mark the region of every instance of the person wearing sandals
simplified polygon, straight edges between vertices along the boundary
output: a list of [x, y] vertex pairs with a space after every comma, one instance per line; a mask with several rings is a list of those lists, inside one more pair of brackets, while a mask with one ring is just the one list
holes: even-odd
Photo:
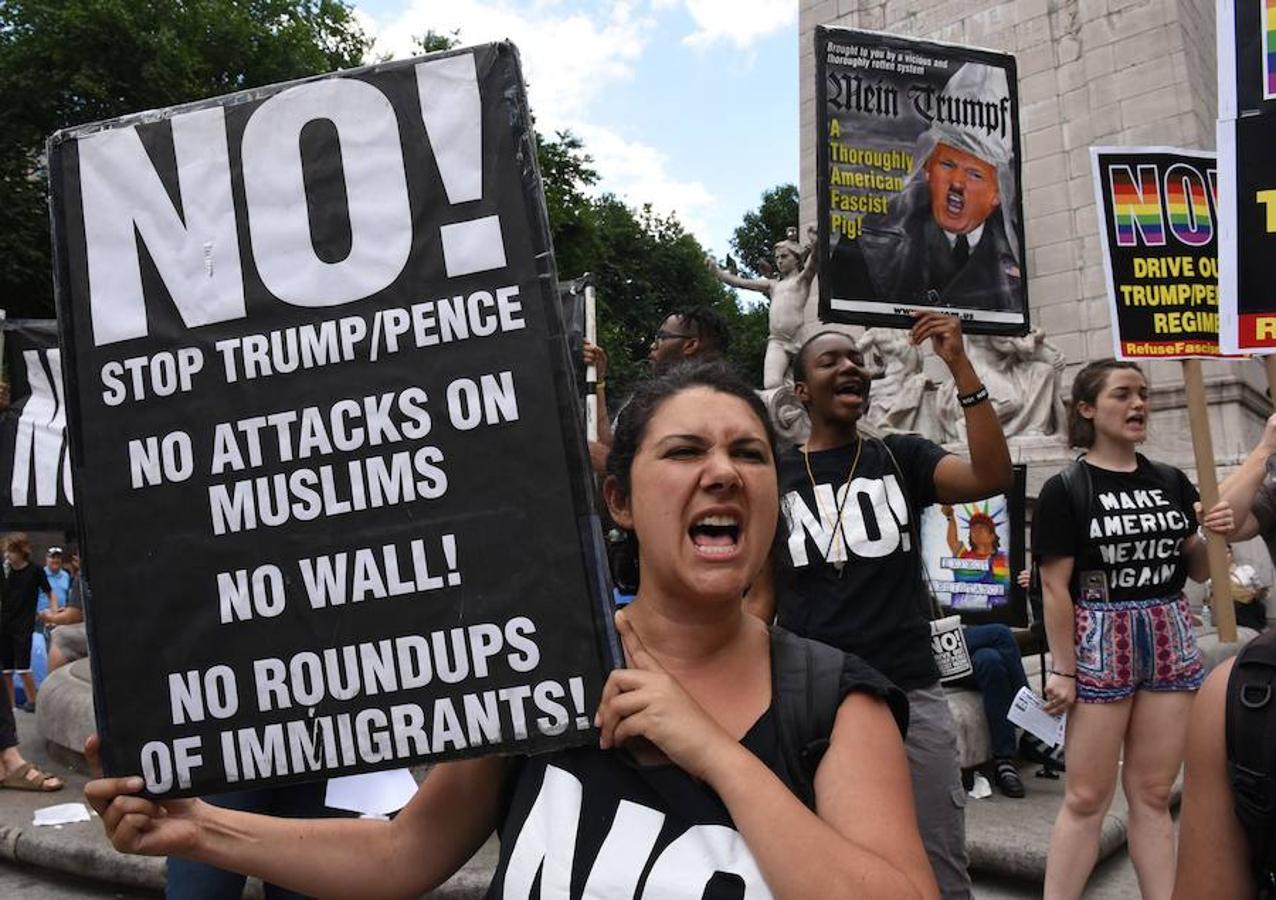
[[19, 750], [14, 711], [6, 691], [0, 691], [0, 790], [5, 789], [47, 792], [60, 790], [65, 784], [62, 779], [44, 772], [23, 758]]
[[957, 503], [981, 499], [1008, 489], [1013, 474], [1004, 435], [979, 378], [966, 355], [958, 319], [939, 313], [918, 314], [910, 336], [915, 345], [928, 341], [953, 374], [971, 442], [969, 462], [918, 436], [890, 435], [881, 440], [863, 436], [857, 427], [868, 405], [871, 378], [855, 340], [842, 332], [824, 331], [807, 340], [794, 359], [794, 391], [811, 416], [811, 434], [805, 446], [782, 453], [778, 461], [783, 524], [774, 551], [774, 586], [760, 586], [750, 610], [793, 632], [860, 656], [908, 693], [911, 721], [906, 740], [916, 809], [924, 845], [944, 897], [970, 896], [964, 829], [965, 792], [961, 782], [955, 726], [938, 680], [928, 626], [929, 599], [923, 582], [916, 534], [921, 509], [935, 502]]
[[[1188, 576], [1201, 581], [1209, 575], [1205, 548], [1196, 525], [1197, 490], [1179, 469], [1150, 461], [1135, 451], [1147, 435], [1148, 393], [1146, 380], [1137, 364], [1106, 359], [1083, 366], [1074, 379], [1068, 427], [1069, 443], [1085, 451], [1080, 460], [1044, 483], [1034, 513], [1033, 556], [1038, 561], [1044, 595], [1044, 615], [1052, 662], [1045, 690], [1047, 712], [1067, 712], [1065, 796], [1051, 834], [1043, 894], [1049, 900], [1080, 897], [1098, 855], [1101, 828], [1120, 774], [1129, 809], [1129, 850], [1143, 897], [1170, 897], [1175, 875], [1174, 833], [1169, 808], [1172, 786], [1182, 765], [1189, 709], [1205, 674], [1182, 589]], [[1233, 527], [1232, 507], [1221, 501], [1204, 518], [1204, 525], [1224, 535]]]

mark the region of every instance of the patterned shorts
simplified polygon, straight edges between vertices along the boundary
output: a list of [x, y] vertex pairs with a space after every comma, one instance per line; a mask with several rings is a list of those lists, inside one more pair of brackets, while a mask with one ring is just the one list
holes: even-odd
[[1139, 690], [1166, 692], [1195, 691], [1202, 685], [1205, 673], [1192, 625], [1186, 597], [1179, 597], [1132, 601], [1075, 603], [1077, 701], [1089, 703], [1113, 703], [1132, 697]]

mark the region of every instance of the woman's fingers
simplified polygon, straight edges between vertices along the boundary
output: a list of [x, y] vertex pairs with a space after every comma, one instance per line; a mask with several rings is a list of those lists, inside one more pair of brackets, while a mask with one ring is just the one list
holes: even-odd
[[104, 815], [104, 810], [118, 797], [134, 794], [143, 789], [144, 783], [140, 776], [129, 776], [122, 778], [100, 778], [89, 782], [85, 789], [85, 796], [89, 803], [100, 815]]
[[102, 772], [100, 761], [100, 739], [95, 731], [86, 739], [84, 747], [84, 753], [90, 768], [91, 774], [96, 778], [101, 778]]
[[600, 747], [604, 749], [614, 745], [613, 731], [620, 719], [649, 702], [647, 695], [639, 689], [650, 682], [651, 675], [637, 670], [613, 670], [606, 684], [595, 717], [595, 726], [600, 730]]
[[627, 656], [631, 668], [648, 671], [662, 672], [663, 669], [647, 650], [629, 621], [625, 611], [620, 609], [615, 615], [615, 623]]
[[108, 835], [113, 835], [122, 824], [124, 820], [130, 816], [142, 815], [149, 819], [155, 816], [157, 805], [143, 798], [130, 796], [118, 796], [100, 814]]

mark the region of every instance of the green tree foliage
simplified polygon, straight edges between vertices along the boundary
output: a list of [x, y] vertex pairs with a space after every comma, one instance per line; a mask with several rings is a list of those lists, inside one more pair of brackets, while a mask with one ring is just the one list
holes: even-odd
[[423, 35], [414, 37], [414, 42], [421, 53], [430, 53], [452, 49], [460, 44], [460, 33], [458, 29], [446, 34], [430, 29]]
[[0, 4], [0, 168], [0, 303], [13, 316], [49, 316], [53, 310], [43, 148], [46, 138], [57, 129], [152, 108], [157, 108], [361, 64], [370, 44], [343, 0], [3, 0]]
[[741, 225], [735, 229], [732, 246], [738, 256], [737, 264], [746, 275], [753, 276], [760, 274], [759, 261], [772, 262], [774, 244], [786, 238], [786, 229], [798, 225], [799, 209], [799, 193], [797, 187], [791, 184], [783, 184], [764, 191], [758, 209], [745, 213]]
[[660, 216], [647, 205], [637, 211], [612, 194], [592, 195], [590, 190], [599, 179], [579, 137], [563, 132], [550, 139], [538, 138], [538, 158], [544, 185], [559, 276], [567, 279], [589, 272], [594, 275], [598, 306], [599, 343], [609, 352], [609, 395], [621, 397], [632, 382], [646, 372], [646, 359], [652, 337], [667, 314], [681, 307], [703, 305], [714, 308], [727, 320], [733, 337], [729, 357], [746, 378], [759, 382], [767, 330], [765, 309], [741, 309], [733, 293], [726, 289], [704, 265], [704, 250], [673, 216]]

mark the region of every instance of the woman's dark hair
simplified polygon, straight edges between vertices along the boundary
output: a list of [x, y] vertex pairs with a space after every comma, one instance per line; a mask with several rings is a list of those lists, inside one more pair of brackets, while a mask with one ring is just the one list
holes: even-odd
[[1095, 438], [1093, 421], [1079, 414], [1079, 403], [1094, 404], [1105, 385], [1111, 371], [1126, 369], [1135, 371], [1143, 376], [1143, 371], [1137, 363], [1109, 358], [1088, 363], [1075, 376], [1072, 387], [1071, 402], [1068, 411], [1067, 434], [1070, 447], [1092, 448]]
[[809, 348], [815, 341], [830, 335], [836, 335], [845, 338], [853, 345], [857, 344], [855, 339], [844, 332], [827, 329], [813, 335], [804, 342], [795, 355], [792, 362], [793, 378], [794, 382], [805, 382], [807, 375], [806, 368], [807, 362], [806, 358]]
[[606, 474], [615, 478], [621, 493], [628, 498], [630, 491], [630, 473], [634, 457], [644, 437], [649, 422], [662, 403], [686, 390], [701, 387], [742, 399], [763, 424], [773, 457], [776, 450], [776, 435], [764, 405], [755, 392], [722, 361], [699, 362], [693, 360], [673, 367], [660, 375], [640, 383], [620, 413], [613, 434], [613, 442], [606, 462]]

